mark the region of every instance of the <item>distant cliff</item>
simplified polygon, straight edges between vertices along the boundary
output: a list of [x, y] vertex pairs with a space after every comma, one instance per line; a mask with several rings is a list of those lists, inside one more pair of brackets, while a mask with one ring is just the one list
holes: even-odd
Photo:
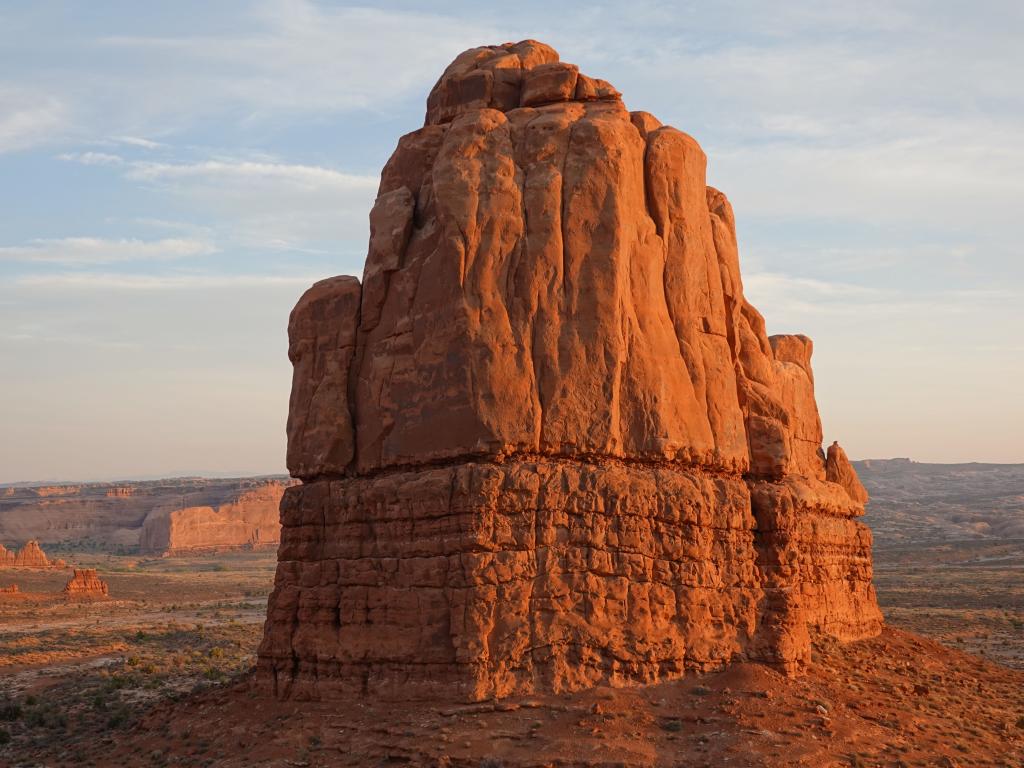
[[159, 544], [163, 529], [167, 528], [166, 541], [191, 541], [184, 549], [258, 546], [277, 543], [278, 512], [277, 507], [287, 477], [268, 477], [219, 479], [197, 478], [178, 478], [154, 481], [35, 486], [12, 486], [0, 489], [0, 540], [9, 544], [37, 540], [44, 546], [61, 544], [106, 551], [133, 550], [141, 546], [144, 527], [148, 527], [146, 551], [163, 552]]
[[254, 489], [241, 493], [235, 498], [217, 506], [204, 505], [155, 510], [146, 517], [141, 530], [139, 543], [140, 551], [149, 554], [178, 554], [236, 548], [255, 548], [278, 545], [280, 538], [279, 506], [286, 484], [278, 481], [270, 481]]

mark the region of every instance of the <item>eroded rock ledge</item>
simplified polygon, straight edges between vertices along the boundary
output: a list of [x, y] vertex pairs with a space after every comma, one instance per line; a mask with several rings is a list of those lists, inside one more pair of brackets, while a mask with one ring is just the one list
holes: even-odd
[[319, 281], [299, 300], [288, 325], [294, 378], [288, 424], [288, 466], [305, 483], [284, 492], [279, 566], [259, 661], [259, 679], [282, 695], [322, 696], [364, 692], [399, 698], [446, 695], [475, 699], [541, 690], [572, 690], [596, 684], [651, 682], [752, 657], [793, 673], [809, 660], [809, 632], [821, 631], [846, 640], [877, 634], [881, 623], [871, 583], [870, 532], [854, 518], [863, 513], [864, 492], [838, 444], [825, 457], [806, 336], [767, 336], [762, 317], [743, 297], [732, 210], [723, 194], [705, 185], [705, 156], [694, 139], [644, 113], [628, 113], [611, 85], [581, 75], [544, 44], [527, 42], [468, 50], [447, 69], [428, 99], [427, 125], [403, 137], [382, 174], [362, 284], [350, 276]]

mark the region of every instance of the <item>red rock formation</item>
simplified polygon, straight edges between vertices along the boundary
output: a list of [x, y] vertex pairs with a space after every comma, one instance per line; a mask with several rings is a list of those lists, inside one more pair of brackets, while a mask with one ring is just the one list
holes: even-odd
[[118, 551], [139, 546], [142, 528], [147, 515], [154, 511], [195, 507], [215, 508], [236, 501], [242, 493], [259, 488], [272, 478], [225, 478], [213, 479], [194, 477], [124, 483], [92, 483], [79, 486], [57, 486], [66, 489], [77, 489], [77, 493], [65, 493], [40, 496], [36, 488], [26, 487], [11, 488], [12, 493], [0, 494], [0, 541], [38, 539], [44, 547], [49, 543], [74, 542], [88, 538], [101, 549]]
[[95, 569], [75, 569], [72, 577], [62, 590], [67, 598], [103, 598], [108, 597], [108, 584], [99, 578]]
[[81, 490], [80, 486], [74, 485], [66, 485], [64, 486], [40, 486], [35, 489], [35, 493], [40, 497], [63, 496], [71, 496], [79, 494]]
[[5, 587], [0, 587], [0, 595], [11, 595], [18, 594], [20, 590], [17, 584], [13, 584]]
[[29, 540], [18, 552], [10, 551], [0, 544], [0, 567], [37, 568], [62, 568], [66, 565], [62, 559], [53, 563], [49, 560], [37, 541]]
[[242, 548], [257, 548], [277, 545], [280, 539], [279, 507], [286, 484], [271, 480], [254, 489], [240, 493], [234, 500], [215, 506], [193, 506], [181, 508], [153, 510], [145, 519], [140, 536], [140, 551], [149, 554], [174, 555]]
[[865, 505], [868, 500], [868, 493], [858, 477], [845, 452], [836, 441], [828, 449], [826, 459], [826, 480], [841, 485], [854, 500]]
[[743, 298], [732, 209], [723, 194], [705, 185], [705, 156], [694, 139], [644, 113], [628, 113], [611, 85], [582, 75], [544, 44], [530, 41], [465, 51], [447, 69], [429, 96], [426, 126], [403, 137], [382, 174], [362, 284], [349, 276], [320, 281], [301, 298], [288, 325], [294, 374], [288, 426], [290, 471], [305, 482], [284, 493], [278, 571], [259, 659], [259, 676], [279, 693], [324, 696], [366, 692], [401, 698], [449, 694], [474, 699], [540, 690], [573, 690], [604, 682], [653, 682], [751, 657], [793, 673], [808, 662], [814, 630], [848, 640], [877, 634], [881, 620], [871, 584], [870, 533], [853, 519], [864, 511], [850, 484], [827, 477], [806, 336], [767, 336], [763, 317]]

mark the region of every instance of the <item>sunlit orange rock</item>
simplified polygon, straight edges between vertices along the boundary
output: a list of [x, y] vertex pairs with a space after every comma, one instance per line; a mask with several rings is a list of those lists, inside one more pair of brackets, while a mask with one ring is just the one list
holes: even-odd
[[18, 551], [8, 550], [0, 543], [0, 567], [35, 568], [62, 568], [66, 566], [63, 560], [50, 561], [36, 540], [30, 540]]
[[75, 568], [72, 577], [62, 590], [67, 598], [103, 598], [108, 597], [108, 584], [99, 578], [95, 569], [81, 569]]
[[157, 554], [165, 556], [240, 549], [256, 549], [276, 546], [280, 538], [279, 506], [286, 484], [278, 481], [269, 481], [236, 494], [230, 499], [216, 505], [175, 506], [155, 509], [146, 516], [140, 535], [140, 552], [147, 554]]
[[403, 137], [382, 173], [362, 285], [350, 277], [320, 281], [299, 300], [289, 327], [294, 375], [289, 417], [288, 469], [305, 482], [284, 493], [278, 571], [259, 659], [259, 679], [280, 695], [490, 698], [528, 692], [653, 682], [752, 658], [795, 673], [810, 660], [810, 636], [817, 631], [845, 640], [875, 635], [882, 623], [871, 582], [871, 534], [855, 518], [864, 512], [847, 476], [827, 474], [806, 336], [767, 336], [764, 320], [743, 296], [733, 212], [723, 193], [706, 186], [704, 153], [694, 139], [644, 113], [629, 113], [610, 84], [584, 76], [541, 42], [526, 42], [467, 50], [449, 66], [428, 98], [426, 126]]

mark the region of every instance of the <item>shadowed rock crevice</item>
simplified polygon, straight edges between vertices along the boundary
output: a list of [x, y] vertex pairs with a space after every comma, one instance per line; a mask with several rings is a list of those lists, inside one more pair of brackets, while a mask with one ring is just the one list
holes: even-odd
[[258, 673], [280, 695], [328, 696], [363, 692], [398, 698], [444, 695], [473, 699], [612, 684], [649, 683], [752, 658], [792, 673], [807, 665], [814, 631], [846, 640], [876, 635], [881, 623], [871, 583], [870, 533], [857, 520], [864, 503], [855, 474], [837, 445], [825, 461], [806, 336], [767, 336], [763, 318], [743, 297], [733, 214], [725, 195], [705, 185], [706, 156], [694, 139], [644, 113], [629, 113], [609, 84], [586, 77], [542, 43], [527, 41], [466, 51], [449, 66], [428, 98], [426, 126], [401, 138], [381, 177], [363, 283], [346, 276], [319, 282], [298, 301], [289, 325], [294, 376], [288, 426], [290, 472], [305, 481], [282, 498], [282, 542]]

